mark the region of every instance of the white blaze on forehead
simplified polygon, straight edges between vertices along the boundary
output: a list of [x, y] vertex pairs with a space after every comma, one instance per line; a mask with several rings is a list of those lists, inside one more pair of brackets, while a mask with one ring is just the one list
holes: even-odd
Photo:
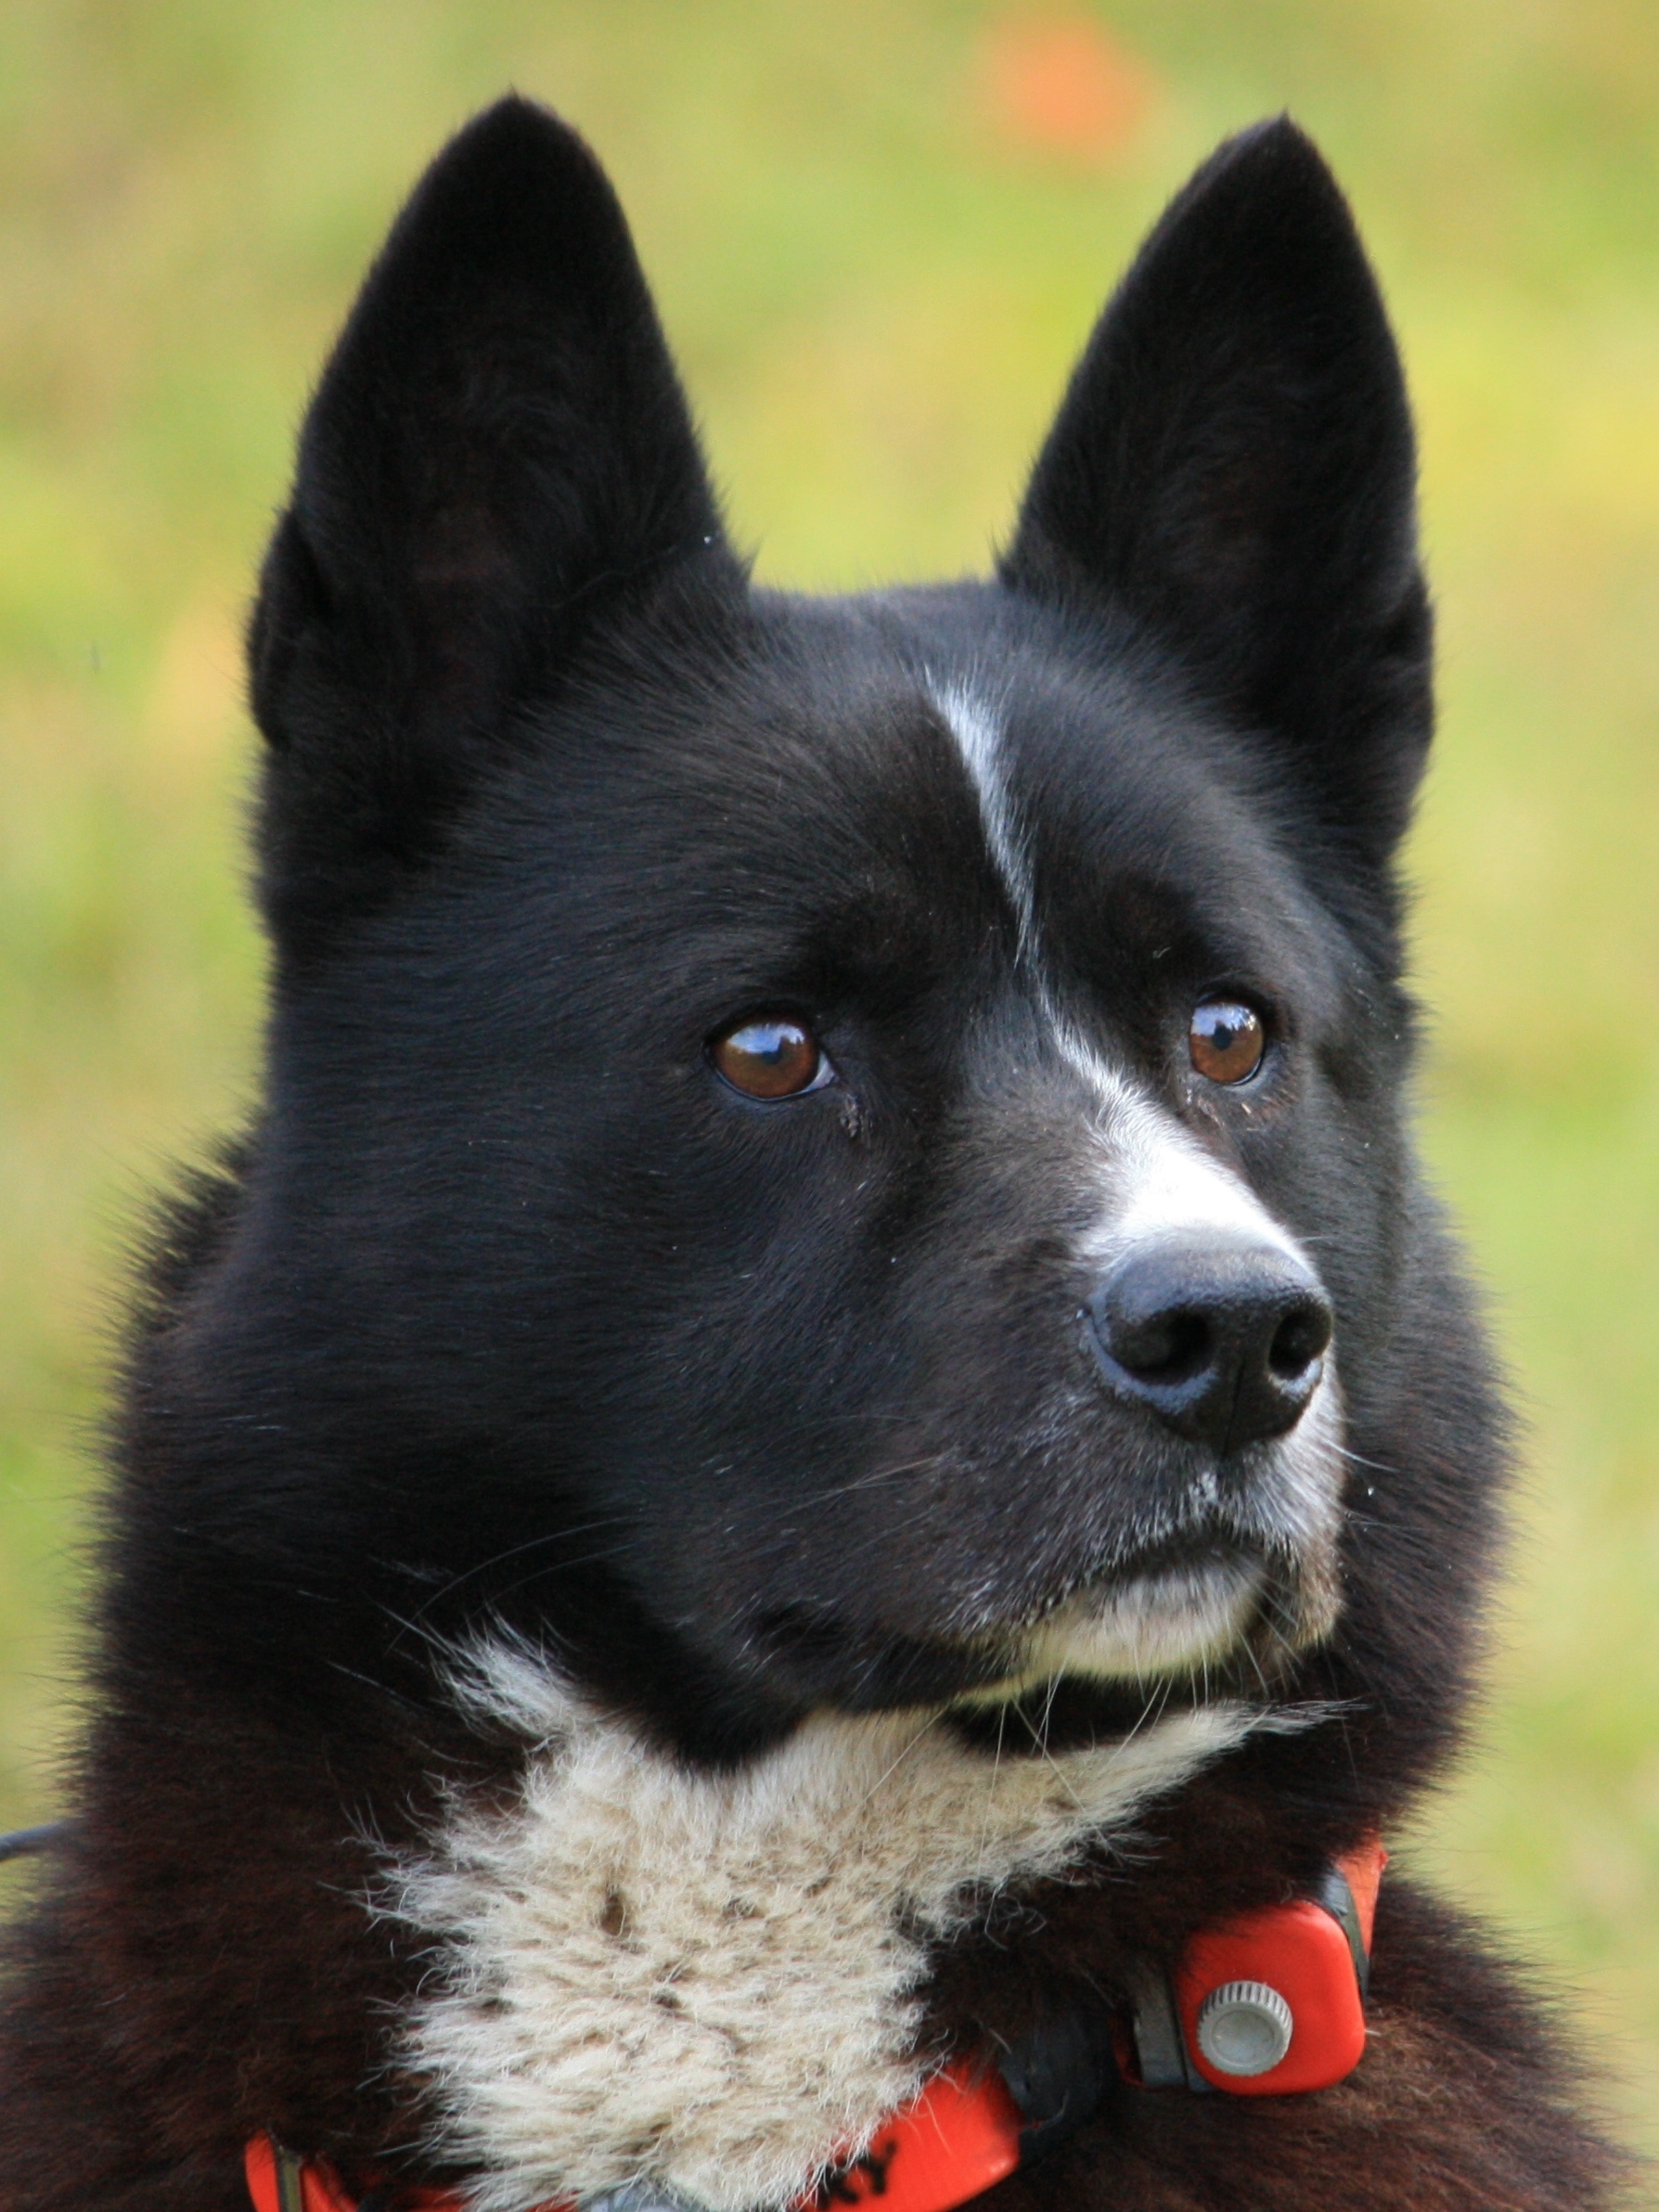
[[1114, 1068], [1058, 1012], [1040, 965], [1030, 857], [1007, 779], [999, 715], [987, 699], [966, 683], [929, 680], [930, 698], [953, 735], [977, 798], [986, 845], [1017, 918], [1021, 958], [1029, 971], [1050, 1036], [1062, 1060], [1086, 1082], [1095, 1103], [1091, 1125], [1114, 1199], [1088, 1242], [1088, 1255], [1108, 1261], [1136, 1243], [1174, 1230], [1195, 1229], [1250, 1235], [1283, 1252], [1305, 1259], [1294, 1239], [1271, 1215], [1239, 1176], [1212, 1157], [1167, 1110], [1155, 1103], [1124, 1073]]
[[1035, 908], [1029, 858], [1004, 773], [999, 717], [989, 702], [964, 684], [929, 684], [931, 700], [954, 737], [976, 795], [986, 844], [1015, 914], [1022, 954], [1031, 950], [1035, 935]]
[[931, 2064], [914, 2051], [930, 1945], [964, 1931], [1003, 1885], [1063, 1873], [1086, 1850], [1125, 1840], [1139, 1811], [1256, 1729], [1295, 1726], [1293, 1717], [1228, 1704], [1169, 1715], [1125, 1740], [1056, 1757], [987, 1756], [931, 1715], [814, 1716], [777, 1750], [736, 1773], [689, 1769], [583, 1703], [546, 1665], [518, 1647], [496, 1645], [473, 1655], [463, 1698], [525, 1740], [526, 1764], [516, 1803], [456, 1813], [427, 1856], [396, 1868], [393, 1911], [433, 1939], [433, 1969], [406, 2016], [403, 2054], [431, 2082], [441, 2120], [431, 2149], [482, 2168], [469, 2195], [481, 2212], [503, 2212], [648, 2180], [724, 2212], [789, 2202], [920, 2088]]

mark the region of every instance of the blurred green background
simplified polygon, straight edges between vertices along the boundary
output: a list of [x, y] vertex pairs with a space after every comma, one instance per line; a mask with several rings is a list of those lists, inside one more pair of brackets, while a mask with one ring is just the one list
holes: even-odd
[[740, 536], [768, 579], [829, 586], [984, 564], [1092, 314], [1159, 203], [1222, 133], [1287, 105], [1317, 134], [1350, 188], [1392, 301], [1421, 415], [1426, 528], [1442, 614], [1444, 736], [1412, 850], [1420, 972], [1437, 1018], [1424, 1087], [1427, 1149], [1474, 1246], [1528, 1414], [1528, 1475], [1482, 1755], [1431, 1812], [1412, 1850], [1569, 1980], [1585, 2034], [1606, 2039], [1631, 2132], [1659, 2141], [1659, 12], [1651, 0], [1135, 0], [1068, 10], [959, 0], [7, 0], [0, 13], [0, 1826], [47, 1812], [72, 1699], [73, 1614], [121, 1257], [148, 1177], [238, 1112], [255, 1059], [261, 956], [242, 903], [239, 822], [252, 741], [239, 706], [238, 623], [306, 389], [367, 257], [422, 161], [471, 108], [511, 84], [559, 105], [602, 151], [630, 210]]

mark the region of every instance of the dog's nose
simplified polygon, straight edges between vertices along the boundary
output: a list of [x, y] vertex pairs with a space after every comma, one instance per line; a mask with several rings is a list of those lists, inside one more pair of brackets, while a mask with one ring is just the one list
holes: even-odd
[[1330, 1305], [1312, 1271], [1288, 1252], [1255, 1240], [1194, 1234], [1166, 1238], [1129, 1254], [1110, 1272], [1085, 1305], [1089, 1340], [1109, 1383], [1118, 1395], [1149, 1410], [1177, 1434], [1222, 1453], [1282, 1434], [1297, 1421], [1318, 1385], [1333, 1323]]

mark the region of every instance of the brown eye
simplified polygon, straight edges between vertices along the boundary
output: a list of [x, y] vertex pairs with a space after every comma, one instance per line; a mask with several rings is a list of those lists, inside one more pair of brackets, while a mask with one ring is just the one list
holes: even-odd
[[1263, 1061], [1267, 1041], [1261, 1017], [1253, 1008], [1240, 1001], [1218, 998], [1201, 1002], [1191, 1016], [1189, 1041], [1191, 1065], [1209, 1081], [1222, 1085], [1238, 1085], [1254, 1074]]
[[830, 1079], [830, 1066], [815, 1036], [798, 1022], [785, 1018], [762, 1018], [747, 1021], [718, 1036], [711, 1048], [711, 1059], [718, 1073], [738, 1090], [760, 1100], [778, 1100], [796, 1096], [821, 1086]]

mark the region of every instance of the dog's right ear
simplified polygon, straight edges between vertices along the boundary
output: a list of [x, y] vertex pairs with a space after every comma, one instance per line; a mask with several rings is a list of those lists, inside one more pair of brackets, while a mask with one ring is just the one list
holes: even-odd
[[689, 416], [619, 204], [596, 161], [577, 136], [543, 109], [510, 97], [478, 117], [440, 154], [403, 212], [350, 316], [304, 421], [294, 491], [265, 559], [251, 635], [252, 707], [268, 743], [262, 819], [262, 893], [283, 959], [302, 966], [434, 848], [476, 782], [513, 747], [514, 708], [535, 682], [554, 678], [585, 624], [684, 557], [728, 558]]

